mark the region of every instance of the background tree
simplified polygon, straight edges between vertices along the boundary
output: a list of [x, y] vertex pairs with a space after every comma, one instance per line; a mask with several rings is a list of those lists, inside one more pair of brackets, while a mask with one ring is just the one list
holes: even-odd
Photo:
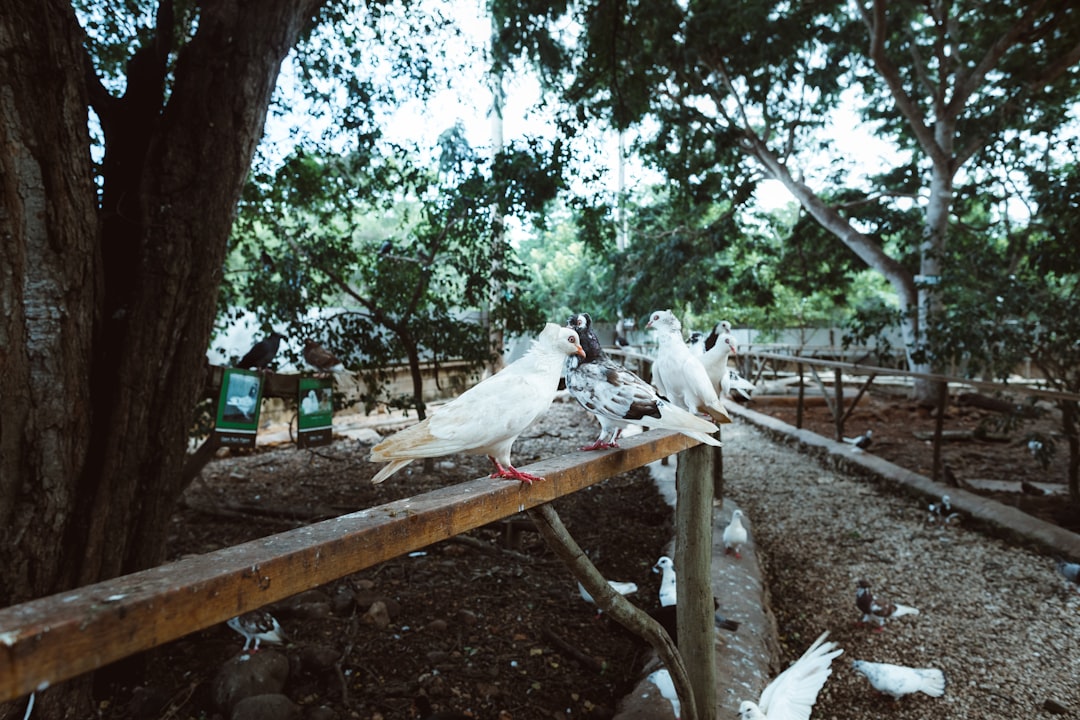
[[[291, 337], [323, 341], [362, 374], [367, 390], [362, 400], [368, 408], [379, 402], [414, 408], [424, 417], [422, 362], [461, 360], [474, 369], [489, 363], [496, 352], [479, 317], [488, 304], [492, 281], [504, 290], [490, 324], [512, 334], [532, 333], [543, 318], [521, 289], [525, 282], [524, 268], [500, 229], [502, 216], [539, 217], [559, 186], [561, 157], [538, 146], [508, 147], [492, 161], [482, 161], [455, 128], [444, 134], [438, 172], [423, 169], [407, 151], [386, 158], [368, 154], [317, 156], [301, 153], [289, 158], [273, 177], [260, 177], [250, 187], [237, 226], [234, 267], [227, 295], [235, 308], [257, 308], [262, 322], [287, 331]], [[402, 398], [382, 395], [388, 365], [407, 361], [412, 379], [412, 394]]]
[[[982, 3], [890, 3], [885, 0], [819, 3], [743, 2], [716, 0], [638, 4], [588, 2], [573, 7], [580, 35], [561, 45], [551, 29], [564, 8], [521, 6], [508, 1], [492, 4], [502, 24], [506, 54], [527, 53], [544, 65], [574, 111], [567, 114], [567, 123], [607, 122], [618, 129], [636, 126], [641, 134], [636, 147], [693, 199], [726, 197], [739, 204], [749, 198], [760, 178], [782, 181], [808, 214], [891, 284], [900, 302], [907, 351], [912, 369], [931, 370], [926, 328], [940, 308], [939, 291], [956, 197], [1005, 175], [1031, 144], [1050, 135], [1068, 119], [1065, 110], [1076, 97], [1080, 51], [1080, 8], [1066, 1]], [[851, 103], [893, 146], [892, 167], [860, 180], [859, 167], [820, 132], [842, 102]], [[901, 246], [890, 249], [877, 219], [915, 202], [920, 221], [903, 229]], [[931, 400], [934, 385], [919, 384], [919, 397]]]
[[[162, 559], [167, 521], [179, 494], [188, 426], [205, 381], [204, 366], [236, 203], [247, 178], [283, 58], [308, 29], [342, 15], [342, 7], [315, 0], [227, 0], [199, 5], [180, 1], [109, 3], [11, 0], [0, 11], [0, 198], [0, 294], [4, 307], [0, 384], [6, 407], [0, 435], [0, 601], [6, 605], [154, 565]], [[84, 718], [92, 715], [85, 679], [51, 689], [39, 697], [35, 718]], [[104, 153], [98, 167], [91, 160], [92, 126]]]

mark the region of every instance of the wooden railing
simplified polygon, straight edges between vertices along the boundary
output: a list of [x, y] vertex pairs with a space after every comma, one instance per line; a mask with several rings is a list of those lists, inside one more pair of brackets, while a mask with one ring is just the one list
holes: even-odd
[[238, 545], [0, 610], [0, 702], [12, 700], [252, 610], [544, 503], [696, 445], [696, 441], [680, 434], [655, 430], [623, 439], [620, 452], [590, 453], [575, 452], [528, 466], [527, 470], [547, 479], [532, 485], [481, 478]]

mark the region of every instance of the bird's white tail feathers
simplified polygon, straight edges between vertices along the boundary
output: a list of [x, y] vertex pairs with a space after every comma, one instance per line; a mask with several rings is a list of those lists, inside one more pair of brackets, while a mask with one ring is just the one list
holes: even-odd
[[680, 430], [681, 433], [696, 440], [701, 443], [718, 447], [722, 447], [722, 443], [718, 440], [710, 435], [694, 431]]
[[895, 604], [895, 611], [889, 616], [894, 618], [906, 615], [918, 615], [919, 611], [917, 608], [899, 604]]
[[377, 484], [382, 482], [395, 473], [412, 462], [412, 458], [400, 459], [391, 461], [387, 465], [380, 469], [378, 473], [371, 480], [372, 484]]
[[722, 404], [718, 399], [714, 404], [709, 405], [704, 408], [705, 412], [710, 416], [715, 423], [720, 424], [725, 424], [733, 422], [731, 418]]
[[918, 691], [920, 691], [931, 697], [941, 697], [944, 693], [946, 683], [944, 673], [939, 669], [931, 668], [914, 669], [920, 680]]

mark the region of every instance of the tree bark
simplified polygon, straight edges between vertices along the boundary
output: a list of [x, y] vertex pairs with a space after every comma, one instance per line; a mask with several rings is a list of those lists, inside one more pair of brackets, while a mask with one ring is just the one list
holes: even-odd
[[[129, 81], [123, 98], [111, 98], [94, 76], [73, 7], [59, 0], [10, 0], [0, 12], [0, 296], [5, 309], [0, 324], [0, 390], [5, 401], [0, 429], [0, 603], [7, 605], [152, 566], [162, 561], [167, 522], [181, 491], [187, 431], [204, 381], [204, 367], [233, 213], [259, 140], [281, 62], [322, 0], [225, 0], [200, 6], [195, 35], [178, 51], [169, 47], [174, 34], [169, 1], [158, 10], [158, 38], [140, 49], [128, 62]], [[100, 208], [91, 160], [87, 108], [92, 105], [100, 117], [106, 144]], [[87, 717], [84, 707], [60, 701], [61, 687], [39, 694], [36, 718]], [[176, 51], [168, 94], [166, 61]]]

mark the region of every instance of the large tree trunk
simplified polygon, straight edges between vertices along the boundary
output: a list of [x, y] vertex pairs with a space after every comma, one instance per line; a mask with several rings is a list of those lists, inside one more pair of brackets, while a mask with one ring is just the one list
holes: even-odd
[[[204, 379], [205, 359], [233, 214], [257, 144], [282, 60], [321, 0], [224, 0], [200, 6], [196, 35], [179, 52], [169, 96], [165, 95], [165, 64], [172, 35], [170, 2], [159, 11], [159, 40], [140, 51], [129, 64], [129, 82], [123, 99], [108, 98], [92, 76], [73, 8], [59, 0], [8, 0], [0, 14], [0, 227], [0, 299], [5, 307], [0, 327], [0, 386], [5, 405], [0, 427], [0, 603], [7, 605], [151, 566], [162, 561], [166, 528], [180, 490], [187, 432]], [[107, 138], [100, 211], [89, 154], [88, 102], [98, 111]], [[38, 698], [36, 718], [87, 717], [84, 706], [70, 704], [61, 686]]]

